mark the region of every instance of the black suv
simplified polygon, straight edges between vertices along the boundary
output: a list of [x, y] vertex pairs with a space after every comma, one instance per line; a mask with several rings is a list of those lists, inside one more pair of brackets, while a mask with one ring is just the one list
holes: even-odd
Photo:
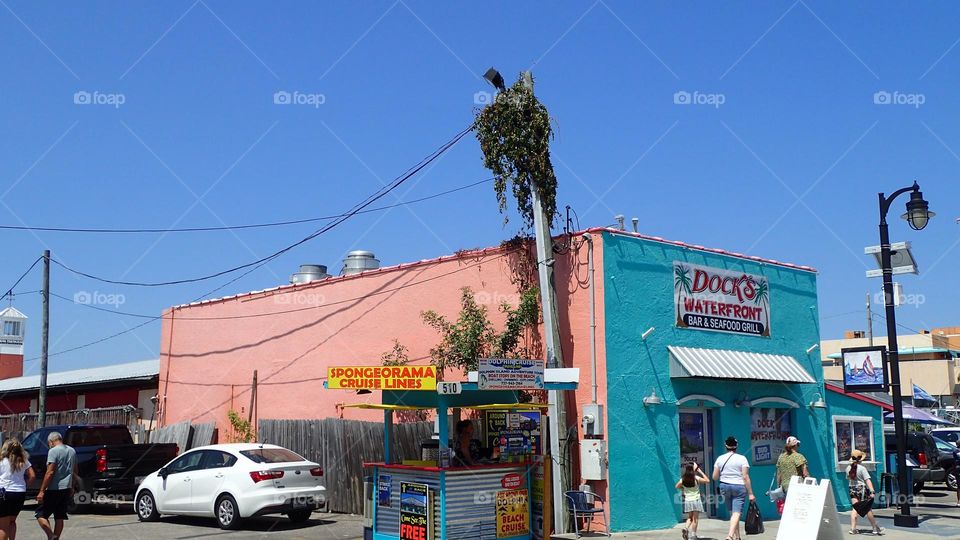
[[[934, 439], [930, 434], [918, 432], [908, 432], [907, 437], [907, 455], [918, 465], [913, 471], [913, 491], [915, 495], [919, 494], [927, 482], [937, 483], [946, 482], [947, 473], [957, 464], [955, 458], [939, 451]], [[886, 432], [884, 437], [887, 456], [895, 454], [897, 450], [895, 432]]]

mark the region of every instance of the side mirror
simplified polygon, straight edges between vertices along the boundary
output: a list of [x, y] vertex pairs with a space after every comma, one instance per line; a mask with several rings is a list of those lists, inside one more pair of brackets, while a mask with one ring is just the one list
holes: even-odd
[[165, 480], [169, 474], [169, 472], [166, 468], [162, 468], [158, 470], [158, 475]]

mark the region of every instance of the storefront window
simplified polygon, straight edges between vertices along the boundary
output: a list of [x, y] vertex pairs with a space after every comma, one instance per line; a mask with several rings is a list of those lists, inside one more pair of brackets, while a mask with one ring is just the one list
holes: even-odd
[[873, 434], [873, 419], [869, 417], [853, 417], [833, 416], [836, 462], [850, 461], [851, 452], [855, 449], [863, 451], [866, 455], [865, 461], [874, 461]]
[[752, 454], [751, 465], [762, 465], [775, 464], [783, 451], [786, 438], [792, 435], [791, 409], [781, 408], [751, 408], [751, 432]]

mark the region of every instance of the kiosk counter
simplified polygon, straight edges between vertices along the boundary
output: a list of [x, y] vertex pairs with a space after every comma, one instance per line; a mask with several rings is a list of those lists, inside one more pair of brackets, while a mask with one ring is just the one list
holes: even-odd
[[[350, 408], [382, 409], [384, 413], [384, 463], [364, 463], [373, 481], [371, 530], [367, 534], [374, 540], [539, 540], [549, 537], [553, 501], [550, 479], [550, 456], [544, 450], [549, 447], [545, 422], [548, 405], [518, 402], [518, 392], [506, 390], [478, 390], [475, 373], [470, 373], [472, 381], [463, 382], [460, 394], [445, 395], [432, 391], [382, 390], [382, 404], [346, 405]], [[454, 451], [441, 441], [451, 441], [447, 421], [439, 421], [435, 439], [424, 442], [423, 460], [396, 463], [391, 459], [390, 436], [394, 410], [434, 409], [440, 419], [446, 419], [448, 409], [470, 409], [479, 412], [482, 434], [480, 441], [488, 446], [488, 453], [469, 466], [454, 457]], [[559, 382], [546, 379], [545, 390], [572, 390], [576, 388], [576, 373], [571, 380]]]

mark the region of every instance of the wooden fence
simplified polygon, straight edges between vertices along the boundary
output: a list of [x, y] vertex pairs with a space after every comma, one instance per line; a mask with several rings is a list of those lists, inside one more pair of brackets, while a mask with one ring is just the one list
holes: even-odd
[[[371, 472], [364, 470], [362, 463], [383, 461], [384, 432], [383, 423], [329, 418], [320, 420], [260, 420], [258, 426], [258, 441], [286, 447], [321, 465], [324, 470], [324, 480], [330, 512], [361, 514], [363, 510], [363, 477]], [[431, 437], [433, 433], [433, 422], [414, 422], [392, 425], [391, 442], [391, 461], [420, 459], [420, 442]]]
[[[46, 413], [46, 420], [45, 425], [86, 424], [114, 424], [127, 425], [135, 437], [138, 433], [140, 415], [138, 409], [131, 407], [111, 407], [95, 409], [85, 409], [51, 412]], [[38, 413], [23, 413], [19, 414], [0, 415], [0, 432], [3, 438], [14, 437], [21, 439], [39, 427]]]
[[177, 423], [155, 429], [149, 433], [148, 441], [151, 443], [176, 443], [182, 452], [196, 447], [209, 445], [214, 442], [215, 436], [215, 426], [213, 423], [203, 424], [192, 424], [187, 421]]

